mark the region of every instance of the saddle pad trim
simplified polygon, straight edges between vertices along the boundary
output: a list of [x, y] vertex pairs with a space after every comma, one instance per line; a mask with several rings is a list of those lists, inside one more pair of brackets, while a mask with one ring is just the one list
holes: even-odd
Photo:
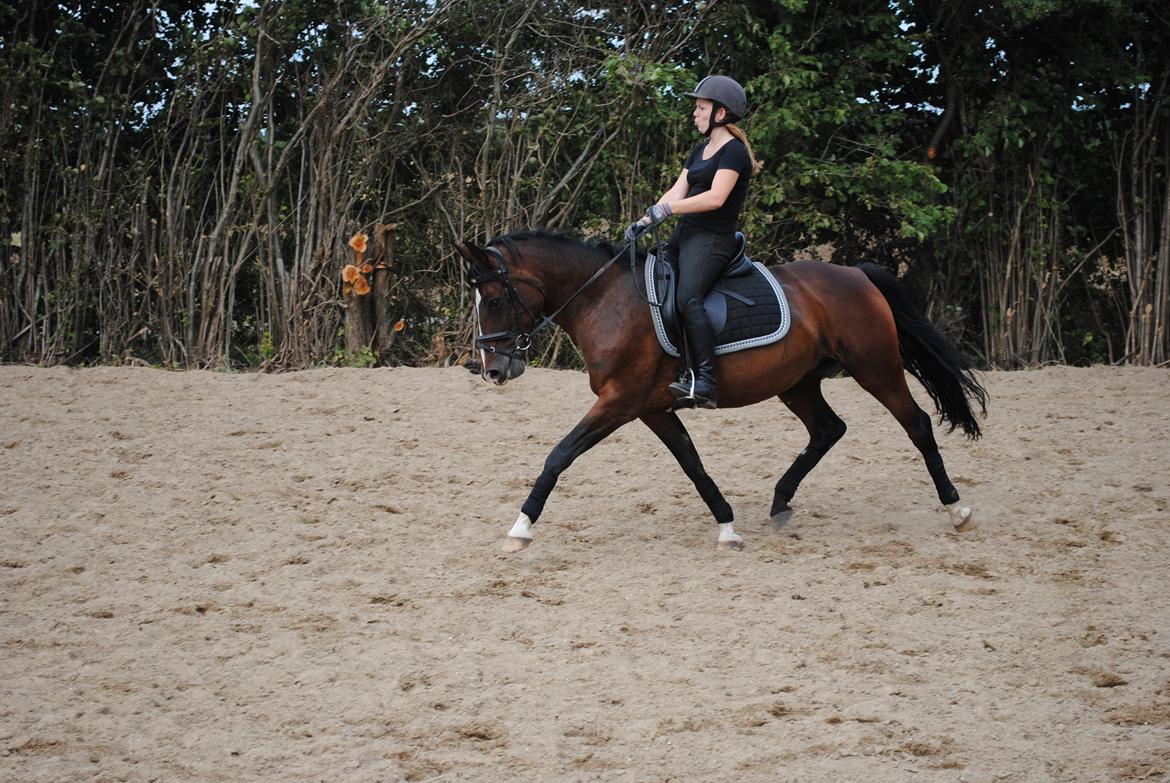
[[[778, 281], [761, 263], [753, 261], [753, 264], [769, 283], [776, 296], [780, 310], [781, 320], [777, 329], [769, 334], [716, 346], [714, 352], [717, 356], [771, 344], [780, 340], [787, 334], [790, 326], [790, 311], [786, 298]], [[678, 358], [681, 354], [680, 350], [672, 343], [666, 333], [660, 307], [651, 304], [650, 308], [656, 336], [662, 348], [668, 355]], [[645, 265], [645, 281], [648, 298], [653, 302], [660, 301], [654, 279], [655, 260], [652, 255]]]

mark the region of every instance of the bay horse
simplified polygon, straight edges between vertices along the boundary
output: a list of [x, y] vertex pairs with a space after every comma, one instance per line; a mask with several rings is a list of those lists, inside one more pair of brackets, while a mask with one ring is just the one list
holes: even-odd
[[[531, 230], [499, 236], [483, 247], [467, 242], [457, 244], [474, 298], [480, 375], [499, 387], [523, 373], [534, 330], [552, 323], [561, 326], [582, 352], [596, 401], [583, 418], [553, 449], [502, 546], [505, 552], [517, 552], [532, 543], [533, 529], [560, 475], [581, 455], [623, 425], [639, 418], [669, 449], [708, 506], [719, 527], [718, 548], [741, 549], [744, 540], [733, 529], [733, 510], [707, 472], [674, 406], [668, 384], [677, 377], [681, 362], [659, 347], [647, 303], [626, 263], [616, 264], [624, 252], [609, 243], [589, 243], [564, 235]], [[847, 427], [822, 396], [821, 379], [842, 369], [892, 413], [921, 454], [954, 529], [962, 533], [975, 526], [971, 508], [960, 503], [959, 494], [947, 474], [933, 434], [931, 417], [917, 405], [907, 386], [904, 369], [917, 378], [931, 398], [941, 420], [973, 440], [982, 434], [971, 403], [986, 411], [987, 394], [964, 355], [926, 319], [891, 273], [869, 263], [848, 267], [819, 262], [792, 262], [768, 268], [787, 297], [792, 324], [786, 336], [772, 344], [717, 357], [718, 408], [735, 408], [778, 397], [805, 425], [810, 441], [776, 483], [770, 514], [774, 525], [783, 525], [792, 513], [790, 503], [800, 483], [845, 432]]]

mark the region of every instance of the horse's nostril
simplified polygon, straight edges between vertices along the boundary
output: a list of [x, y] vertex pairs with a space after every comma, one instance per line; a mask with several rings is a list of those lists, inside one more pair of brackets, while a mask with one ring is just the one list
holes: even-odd
[[489, 379], [493, 381], [497, 381], [503, 378], [503, 374], [497, 369], [489, 369], [486, 374]]

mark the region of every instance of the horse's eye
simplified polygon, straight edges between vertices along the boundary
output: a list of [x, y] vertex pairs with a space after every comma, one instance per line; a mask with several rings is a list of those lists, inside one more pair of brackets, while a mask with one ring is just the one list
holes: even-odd
[[501, 306], [502, 302], [499, 297], [493, 297], [488, 301], [488, 305], [489, 309], [494, 310], [499, 310]]

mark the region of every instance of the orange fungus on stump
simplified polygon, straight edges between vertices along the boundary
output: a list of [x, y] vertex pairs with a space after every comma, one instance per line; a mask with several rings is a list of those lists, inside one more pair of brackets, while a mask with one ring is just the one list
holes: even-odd
[[367, 249], [368, 235], [364, 233], [353, 235], [348, 243], [350, 247], [359, 253], [364, 253]]

